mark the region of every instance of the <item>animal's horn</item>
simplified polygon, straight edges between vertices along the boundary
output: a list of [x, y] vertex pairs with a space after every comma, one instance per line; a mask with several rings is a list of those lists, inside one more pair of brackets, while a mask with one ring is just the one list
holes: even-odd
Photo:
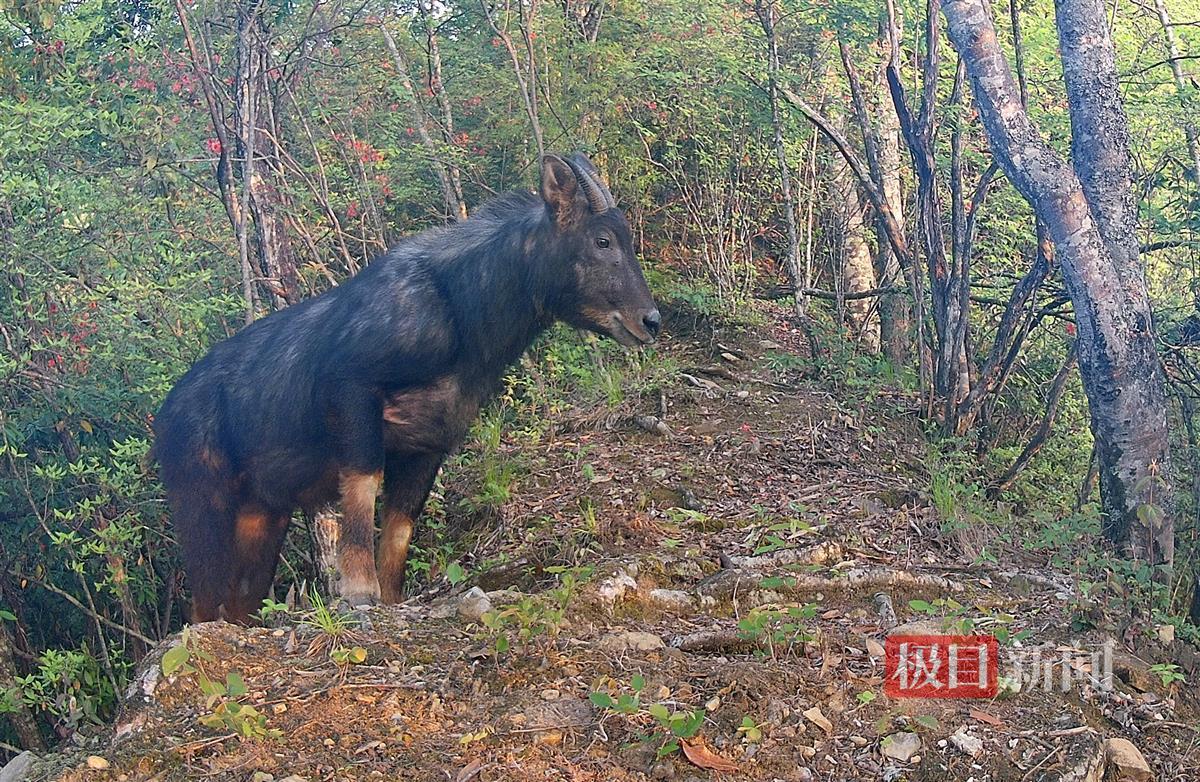
[[599, 178], [598, 173], [588, 160], [581, 155], [572, 155], [565, 159], [576, 176], [593, 212], [601, 213], [616, 206], [615, 200], [611, 193]]

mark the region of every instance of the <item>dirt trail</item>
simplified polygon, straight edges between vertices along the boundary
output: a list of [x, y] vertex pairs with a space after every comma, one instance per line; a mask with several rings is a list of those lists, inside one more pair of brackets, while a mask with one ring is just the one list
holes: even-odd
[[[983, 528], [946, 533], [928, 499], [925, 451], [910, 398], [882, 390], [848, 402], [802, 379], [787, 355], [803, 351], [798, 336], [777, 325], [767, 341], [733, 332], [669, 339], [663, 350], [681, 369], [660, 396], [628, 401], [617, 414], [575, 410], [554, 433], [520, 447], [529, 466], [490, 534], [478, 535], [476, 566], [466, 584], [419, 596], [403, 606], [354, 611], [350, 628], [338, 638], [296, 618], [276, 618], [278, 626], [242, 629], [215, 623], [192, 628], [187, 673], [162, 674], [181, 657], [176, 638], [147, 660], [116, 725], [37, 764], [37, 779], [76, 780], [631, 780], [1097, 780], [1125, 756], [1103, 760], [1106, 738], [1127, 737], [1143, 752], [1158, 780], [1200, 780], [1196, 714], [1149, 671], [1149, 664], [1171, 658], [1173, 646], [1144, 661], [1118, 646], [1115, 690], [1078, 680], [1066, 694], [1029, 685], [989, 701], [891, 700], [883, 694], [883, 643], [897, 627], [941, 633], [969, 618], [980, 631], [1029, 635], [1002, 652], [1001, 669], [1033, 649], [1082, 670], [1104, 636], [1069, 630], [1081, 599], [1069, 577]], [[240, 740], [234, 733], [258, 724], [243, 711], [215, 729], [201, 723], [252, 706], [277, 736]], [[206, 702], [199, 673], [221, 682], [240, 675], [247, 691]], [[985, 544], [998, 560], [983, 567], [966, 564]], [[688, 735], [687, 747], [672, 750], [671, 730]]]

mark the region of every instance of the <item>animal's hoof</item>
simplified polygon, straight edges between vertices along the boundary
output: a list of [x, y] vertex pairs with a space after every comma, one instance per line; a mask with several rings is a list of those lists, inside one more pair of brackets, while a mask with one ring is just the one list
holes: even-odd
[[363, 588], [345, 587], [339, 590], [340, 594], [340, 600], [347, 605], [352, 608], [360, 606], [375, 605], [380, 602], [380, 593], [378, 587], [373, 588]]

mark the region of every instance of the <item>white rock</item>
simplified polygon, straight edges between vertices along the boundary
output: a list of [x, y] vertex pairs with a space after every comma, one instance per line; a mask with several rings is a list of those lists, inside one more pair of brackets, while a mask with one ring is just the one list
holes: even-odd
[[637, 591], [637, 581], [625, 571], [621, 571], [604, 580], [600, 585], [597, 592], [600, 599], [605, 608], [611, 612], [615, 603], [625, 595], [627, 591]]
[[983, 743], [981, 739], [967, 732], [967, 728], [964, 726], [958, 729], [950, 738], [950, 742], [961, 752], [973, 758], [977, 758], [983, 751]]
[[692, 596], [682, 590], [652, 589], [648, 596], [650, 601], [665, 609], [680, 611], [691, 611], [694, 605]]
[[619, 653], [632, 650], [639, 651], [648, 651], [666, 648], [665, 644], [661, 637], [647, 632], [628, 631], [624, 632], [613, 633], [602, 638], [597, 643], [597, 648], [610, 653]]
[[897, 761], [906, 762], [913, 758], [921, 749], [921, 739], [917, 734], [909, 732], [899, 732], [888, 736], [883, 740], [881, 749], [884, 755]]
[[476, 586], [471, 588], [458, 599], [456, 609], [459, 616], [467, 622], [478, 622], [484, 614], [492, 610], [492, 605], [490, 600], [480, 587]]
[[25, 751], [15, 757], [0, 769], [0, 782], [25, 782], [29, 775], [30, 770], [37, 758], [32, 752]]

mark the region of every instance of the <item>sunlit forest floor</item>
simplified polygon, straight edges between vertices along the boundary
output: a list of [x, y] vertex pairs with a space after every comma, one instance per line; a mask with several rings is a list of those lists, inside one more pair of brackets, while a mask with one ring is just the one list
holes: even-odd
[[[1115, 689], [1108, 693], [1086, 678], [1103, 633], [1081, 629], [1080, 615], [1103, 614], [1076, 578], [1051, 563], [1080, 542], [1067, 535], [1057, 550], [1022, 545], [1021, 527], [968, 518], [949, 524], [931, 494], [927, 442], [919, 428], [917, 397], [893, 390], [834, 388], [804, 374], [805, 340], [771, 309], [767, 325], [714, 327], [704, 319], [679, 320], [658, 351], [671, 376], [659, 389], [611, 404], [566, 409], [536, 439], [505, 431], [493, 458], [521, 466], [508, 492], [488, 508], [457, 500], [489, 465], [451, 464], [440, 497], [446, 537], [463, 541], [457, 577], [416, 580], [417, 594], [406, 605], [356, 610], [278, 611], [257, 628], [202, 624], [149, 657], [116, 724], [50, 759], [42, 778], [66, 780], [648, 780], [1099, 780], [1126, 761], [1106, 740], [1127, 737], [1145, 756], [1158, 780], [1195, 780], [1200, 766], [1196, 697], [1153, 665], [1181, 655], [1149, 641], [1123, 639], [1114, 655]], [[977, 630], [1001, 637], [1001, 674], [1018, 654], [1035, 650], [1078, 673], [1067, 693], [1008, 681], [994, 700], [892, 700], [883, 693], [883, 643], [895, 629], [938, 633]]]

